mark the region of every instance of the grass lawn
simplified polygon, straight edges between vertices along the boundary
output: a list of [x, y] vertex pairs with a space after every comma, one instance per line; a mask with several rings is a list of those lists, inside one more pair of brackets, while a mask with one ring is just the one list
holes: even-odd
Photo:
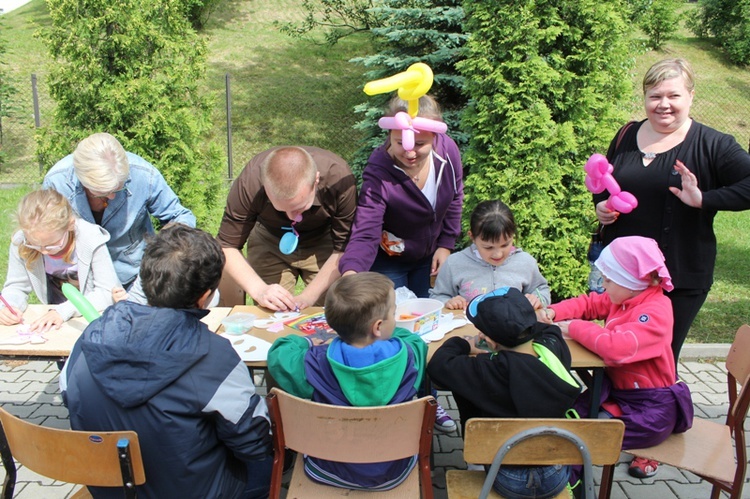
[[[346, 157], [358, 147], [359, 136], [350, 128], [360, 117], [352, 112], [353, 106], [367, 99], [362, 90], [364, 69], [348, 62], [350, 58], [370, 53], [374, 50], [365, 36], [350, 37], [333, 47], [288, 38], [275, 29], [272, 22], [301, 19], [300, 2], [289, 0], [224, 0], [212, 15], [204, 32], [208, 39], [209, 59], [205, 89], [215, 100], [213, 135], [206, 139], [224, 145], [226, 130], [224, 76], [229, 73], [232, 91], [233, 141], [233, 172], [235, 177], [250, 157], [272, 145], [291, 144], [310, 144], [330, 149]], [[709, 43], [699, 40], [684, 29], [660, 51], [637, 51], [632, 73], [633, 89], [633, 119], [643, 119], [640, 83], [645, 70], [654, 62], [665, 57], [685, 57], [693, 63], [697, 73], [696, 96], [692, 110], [694, 119], [736, 136], [744, 147], [750, 139], [750, 70], [734, 67]], [[750, 221], [749, 211], [744, 213], [719, 213], [715, 225], [719, 246], [714, 287], [688, 338], [689, 342], [729, 342], [739, 325], [750, 322]], [[7, 60], [14, 85], [27, 94], [31, 72], [39, 74], [40, 101], [50, 106], [45, 87], [47, 56], [42, 44], [32, 33], [49, 22], [44, 0], [32, 0], [29, 4], [3, 16], [5, 25], [0, 35], [11, 42]], [[14, 170], [34, 166], [33, 120], [26, 111], [14, 119], [25, 127], [25, 132], [7, 136], [3, 147], [12, 160], [0, 169], [0, 183], [14, 181]], [[29, 188], [0, 189], [0, 216], [5, 217], [0, 242], [0, 272], [7, 267], [7, 247], [12, 229], [11, 215], [18, 200]], [[205, 229], [215, 233], [222, 210], [217, 208], [215, 219]], [[635, 33], [635, 41], [645, 41], [643, 35]], [[43, 119], [52, 109], [43, 108]]]

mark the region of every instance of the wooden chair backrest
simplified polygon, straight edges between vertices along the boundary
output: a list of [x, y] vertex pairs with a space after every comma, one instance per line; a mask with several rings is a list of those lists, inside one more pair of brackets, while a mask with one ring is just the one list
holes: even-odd
[[123, 487], [122, 476], [116, 443], [122, 438], [127, 438], [130, 443], [130, 451], [136, 486], [145, 483], [145, 476], [140, 448], [137, 434], [132, 431], [106, 432], [87, 432], [44, 427], [21, 420], [0, 407], [0, 420], [12, 454], [17, 461], [35, 472], [47, 477], [69, 483], [107, 487]]
[[400, 404], [378, 407], [347, 407], [322, 404], [299, 398], [273, 387], [267, 399], [274, 424], [283, 437], [283, 445], [293, 450], [321, 459], [351, 463], [365, 463], [389, 461], [417, 455], [420, 450], [423, 422], [428, 407], [435, 403], [431, 396]]
[[[500, 448], [509, 438], [523, 431], [539, 427], [553, 427], [566, 430], [578, 436], [588, 447], [594, 465], [614, 464], [619, 458], [624, 430], [624, 423], [619, 420], [577, 419], [556, 419], [472, 418], [466, 424], [464, 443], [464, 457], [467, 462], [478, 464], [490, 464]], [[543, 435], [521, 442], [511, 450], [503, 460], [502, 464], [528, 465], [573, 464], [582, 464], [583, 460], [580, 452], [573, 443], [560, 437]]]
[[[737, 331], [733, 342], [727, 357], [726, 364], [727, 371], [731, 376], [729, 380], [729, 391], [732, 416], [741, 419], [745, 418], [748, 406], [747, 403], [740, 403], [743, 396], [750, 399], [750, 387], [748, 381], [750, 381], [750, 326], [746, 324], [741, 326]], [[736, 383], [741, 383], [741, 388], [739, 397], [736, 396], [737, 392]], [[743, 409], [743, 405], [745, 412], [737, 413]]]

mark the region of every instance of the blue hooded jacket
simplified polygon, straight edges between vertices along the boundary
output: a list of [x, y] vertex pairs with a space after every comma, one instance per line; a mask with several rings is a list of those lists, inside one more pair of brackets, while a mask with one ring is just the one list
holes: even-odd
[[[99, 431], [135, 430], [138, 434], [145, 467], [146, 483], [138, 488], [139, 497], [167, 498], [171, 497], [224, 498], [239, 497], [246, 483], [246, 463], [268, 457], [271, 452], [268, 415], [265, 401], [257, 395], [248, 371], [228, 341], [212, 333], [200, 320], [207, 312], [199, 309], [179, 310], [152, 307], [129, 302], [120, 302], [104, 311], [103, 316], [90, 324], [76, 343], [60, 376], [60, 383], [64, 403], [69, 407], [71, 427], [78, 430]], [[95, 498], [122, 497], [122, 489], [91, 488]]]

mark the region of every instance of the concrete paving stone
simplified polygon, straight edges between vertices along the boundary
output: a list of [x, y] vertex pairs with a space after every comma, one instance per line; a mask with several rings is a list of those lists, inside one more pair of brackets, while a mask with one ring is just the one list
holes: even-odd
[[26, 371], [23, 376], [19, 377], [19, 381], [31, 381], [42, 382], [45, 386], [51, 382], [57, 375], [53, 373], [41, 371]]
[[[29, 381], [23, 389], [22, 392], [30, 392], [34, 394], [43, 393], [49, 393], [47, 392], [49, 385], [49, 383], [45, 381]], [[51, 393], [56, 393], [60, 389], [53, 389]]]
[[451, 452], [446, 453], [442, 453], [434, 455], [434, 467], [448, 467], [461, 468], [465, 469], [465, 462], [462, 450], [456, 450]]
[[12, 363], [15, 363], [14, 368], [15, 369], [27, 372], [43, 372], [47, 370], [50, 365], [54, 365], [54, 363], [47, 361], [8, 361]]
[[53, 479], [38, 474], [26, 467], [16, 463], [17, 469], [17, 482], [23, 482], [38, 483], [44, 485], [52, 485], [57, 482], [57, 483], [61, 483]]
[[35, 483], [30, 483], [26, 484], [21, 492], [15, 495], [16, 499], [55, 499], [68, 497], [76, 486], [72, 484], [59, 483], [55, 485], [48, 485], [42, 486]]
[[30, 400], [34, 395], [33, 393], [29, 392], [18, 393], [4, 392], [0, 392], [0, 405], [7, 404], [22, 404]]
[[726, 380], [721, 381], [703, 381], [709, 387], [716, 393], [722, 394], [726, 394], [727, 384]]
[[712, 363], [707, 363], [695, 361], [686, 361], [681, 364], [686, 368], [693, 373], [712, 372], [721, 372], [721, 369]]
[[702, 404], [694, 404], [694, 408], [699, 409], [705, 414], [704, 418], [707, 419], [714, 420], [721, 419], [722, 424], [727, 415], [728, 409], [728, 405], [722, 406]]
[[463, 440], [460, 436], [441, 435], [437, 435], [433, 440], [434, 442], [437, 441], [437, 446], [434, 448], [439, 448], [439, 452], [451, 452], [454, 450], [463, 450]]
[[22, 419], [27, 420], [37, 409], [39, 405], [33, 404], [3, 404], [2, 407], [7, 411], [13, 415]]
[[686, 485], [673, 482], [666, 482], [669, 488], [673, 491], [675, 495], [681, 499], [704, 499], [710, 497], [712, 488], [710, 484], [706, 482], [695, 484]]
[[25, 372], [18, 370], [13, 370], [9, 368], [7, 370], [1, 368], [7, 367], [4, 363], [0, 362], [0, 381], [5, 382], [13, 382], [18, 380]]
[[40, 393], [34, 396], [33, 395], [29, 402], [40, 403], [44, 403], [58, 405], [63, 405], [62, 398], [59, 392], [53, 393]]
[[[20, 393], [26, 391], [27, 386], [32, 382], [28, 381], [21, 382], [17, 381], [12, 381], [0, 380], [0, 394], [7, 393]], [[22, 375], [22, 373], [13, 373], [18, 374]]]
[[[659, 482], [647, 484], [646, 483], [638, 485], [626, 482], [619, 482], [625, 495], [628, 499], [685, 499], [678, 496], [667, 486], [666, 482]], [[617, 499], [613, 495], [610, 499]]]
[[32, 415], [32, 417], [56, 417], [62, 419], [68, 419], [69, 415], [69, 412], [67, 408], [61, 404], [60, 405], [44, 404], [39, 404], [38, 408]]
[[719, 406], [724, 404], [728, 404], [728, 400], [727, 393], [712, 393], [704, 392], [703, 395], [708, 401], [710, 405], [714, 405]]
[[689, 372], [680, 372], [679, 375], [681, 380], [687, 383], [692, 387], [692, 386], [700, 381], [698, 377], [694, 374]]
[[70, 430], [70, 424], [69, 419], [63, 419], [55, 417], [49, 417], [44, 419], [42, 423], [43, 426], [53, 428], [64, 430]]
[[708, 384], [701, 380], [689, 385], [691, 393], [715, 393], [716, 391]]

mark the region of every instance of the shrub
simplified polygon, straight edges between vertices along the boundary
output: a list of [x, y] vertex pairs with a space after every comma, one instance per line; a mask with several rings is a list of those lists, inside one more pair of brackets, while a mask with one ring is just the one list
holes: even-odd
[[680, 0], [654, 0], [639, 21], [639, 25], [644, 32], [649, 38], [649, 46], [653, 49], [660, 49], [667, 40], [678, 30], [681, 17], [677, 11], [680, 4]]
[[701, 0], [697, 10], [689, 19], [687, 24], [690, 30], [699, 37], [713, 37], [723, 49], [731, 61], [737, 64], [750, 64], [750, 0]]
[[591, 196], [585, 188], [583, 166], [591, 153], [604, 151], [619, 125], [625, 122], [625, 99], [631, 91], [627, 72], [632, 65], [625, 39], [627, 32], [620, 2], [548, 0], [465, 0], [464, 5], [470, 38], [465, 60], [459, 63], [459, 69], [466, 79], [465, 89], [472, 102], [464, 117], [464, 124], [470, 138], [464, 162], [471, 174], [467, 177], [464, 210], [464, 229], [471, 212], [480, 201], [500, 198], [513, 209], [518, 227], [517, 245], [536, 257], [557, 298], [569, 297], [584, 290], [588, 268], [586, 254], [590, 232], [596, 224]]
[[48, 0], [52, 25], [41, 33], [55, 62], [50, 69], [50, 95], [58, 104], [50, 125], [38, 135], [38, 155], [47, 168], [72, 151], [78, 141], [94, 132], [106, 131], [116, 136], [127, 150], [143, 156], [157, 167], [185, 205], [193, 211], [200, 222], [205, 222], [216, 202], [221, 183], [221, 159], [217, 146], [204, 146], [203, 137], [211, 126], [209, 102], [199, 92], [198, 84], [205, 72], [205, 43], [191, 27], [185, 15], [185, 4], [167, 0], [122, 0], [115, 2], [104, 0]]

